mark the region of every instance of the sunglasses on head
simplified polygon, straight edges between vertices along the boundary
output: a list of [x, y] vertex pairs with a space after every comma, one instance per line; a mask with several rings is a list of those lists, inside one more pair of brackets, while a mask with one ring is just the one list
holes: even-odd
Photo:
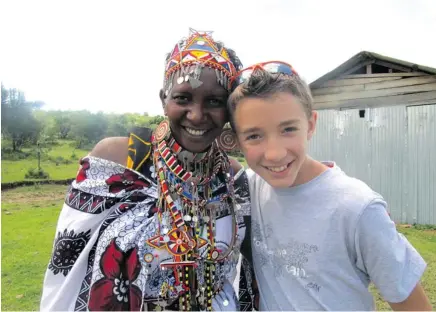
[[231, 88], [235, 88], [246, 81], [248, 81], [252, 74], [256, 69], [262, 69], [272, 74], [284, 74], [290, 76], [294, 75], [298, 76], [298, 74], [293, 67], [289, 64], [284, 62], [278, 61], [270, 61], [256, 64], [241, 70], [235, 76], [231, 78], [230, 83]]

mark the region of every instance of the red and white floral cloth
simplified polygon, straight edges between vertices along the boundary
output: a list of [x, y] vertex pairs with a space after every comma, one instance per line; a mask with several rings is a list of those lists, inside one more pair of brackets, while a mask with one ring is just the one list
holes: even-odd
[[[81, 160], [81, 166], [75, 179], [69, 189], [58, 221], [52, 256], [45, 276], [40, 311], [129, 310], [134, 311], [152, 309], [155, 305], [163, 283], [175, 284], [170, 270], [161, 270], [158, 264], [172, 257], [166, 249], [155, 250], [145, 242], [158, 233], [158, 223], [156, 214], [157, 188], [153, 170], [149, 170], [148, 176], [110, 161], [88, 156]], [[233, 289], [232, 284], [236, 275], [236, 268], [239, 258], [239, 253], [235, 251], [230, 259], [217, 266], [217, 273], [225, 281], [223, 290], [214, 298], [213, 305], [214, 310], [239, 310], [238, 298]], [[245, 226], [241, 216], [249, 213], [250, 207], [248, 185], [245, 172], [241, 171], [235, 177], [235, 191], [238, 203], [237, 216], [238, 224], [237, 249], [245, 236]], [[216, 241], [220, 249], [227, 249], [231, 239], [231, 216], [227, 215], [216, 221]], [[224, 300], [229, 305], [223, 306]]]

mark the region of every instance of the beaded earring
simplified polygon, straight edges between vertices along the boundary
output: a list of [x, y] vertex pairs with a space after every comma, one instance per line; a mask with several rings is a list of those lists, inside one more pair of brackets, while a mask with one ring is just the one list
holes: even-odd
[[236, 136], [233, 130], [231, 129], [224, 129], [221, 134], [218, 138], [217, 141], [218, 145], [223, 151], [228, 152], [229, 152], [237, 150], [238, 145]]
[[164, 119], [158, 126], [154, 132], [154, 143], [158, 143], [169, 138], [170, 134], [170, 126], [169, 121], [168, 119]]

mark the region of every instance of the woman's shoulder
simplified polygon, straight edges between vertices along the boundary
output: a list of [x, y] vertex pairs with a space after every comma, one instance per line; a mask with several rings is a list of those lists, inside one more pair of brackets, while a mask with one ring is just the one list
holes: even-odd
[[103, 139], [96, 144], [88, 156], [91, 156], [107, 160], [120, 164], [124, 166], [126, 165], [128, 154], [128, 147], [129, 137], [109, 137]]

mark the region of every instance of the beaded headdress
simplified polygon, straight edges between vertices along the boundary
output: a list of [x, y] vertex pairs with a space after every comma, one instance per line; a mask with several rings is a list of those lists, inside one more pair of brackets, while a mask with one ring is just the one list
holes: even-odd
[[201, 32], [190, 28], [190, 33], [188, 38], [177, 43], [170, 55], [166, 63], [165, 69], [164, 84], [165, 95], [167, 95], [171, 89], [175, 77], [177, 77], [176, 83], [181, 84], [188, 81], [193, 89], [200, 87], [203, 83], [200, 79], [201, 72], [204, 67], [208, 67], [214, 69], [216, 73], [218, 83], [228, 91], [230, 91], [229, 81], [235, 75], [237, 70], [231, 60], [227, 49], [213, 40], [211, 31]]

